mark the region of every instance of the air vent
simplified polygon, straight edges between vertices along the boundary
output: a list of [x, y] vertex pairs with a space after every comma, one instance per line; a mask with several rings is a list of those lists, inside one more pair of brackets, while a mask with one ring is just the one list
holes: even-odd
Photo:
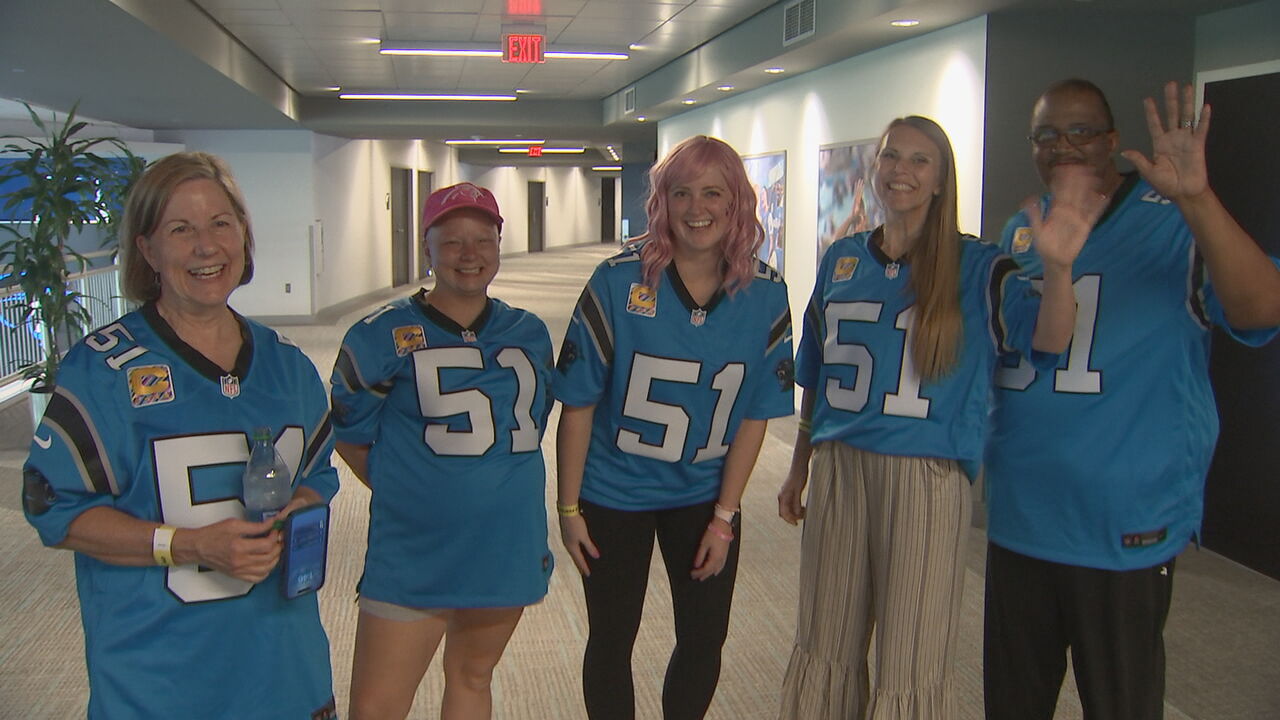
[[813, 36], [816, 30], [815, 18], [816, 12], [816, 0], [795, 0], [784, 6], [783, 46], [786, 46]]
[[636, 106], [636, 89], [634, 86], [624, 90], [624, 114], [630, 114], [635, 112]]

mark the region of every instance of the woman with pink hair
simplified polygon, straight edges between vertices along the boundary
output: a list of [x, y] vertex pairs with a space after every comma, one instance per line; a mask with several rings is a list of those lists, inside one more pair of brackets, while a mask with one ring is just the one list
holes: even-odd
[[737, 152], [720, 140], [698, 135], [679, 144], [650, 171], [649, 231], [597, 267], [580, 297], [559, 357], [552, 390], [563, 405], [557, 437], [558, 501], [562, 540], [583, 578], [590, 629], [584, 660], [583, 685], [587, 714], [594, 720], [627, 720], [635, 716], [631, 653], [641, 617], [655, 535], [668, 573], [674, 607], [676, 644], [666, 674], [662, 702], [665, 720], [702, 718], [710, 705], [718, 680], [738, 560], [739, 504], [770, 419], [794, 412], [791, 324], [786, 287], [779, 273], [755, 257], [764, 233], [755, 213], [756, 198]]

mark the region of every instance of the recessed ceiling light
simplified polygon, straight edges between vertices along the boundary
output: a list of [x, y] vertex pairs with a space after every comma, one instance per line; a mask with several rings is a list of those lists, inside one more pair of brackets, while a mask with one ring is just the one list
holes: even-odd
[[628, 49], [634, 51], [638, 51], [644, 49], [643, 45], [633, 43], [633, 44], [628, 45]]
[[382, 42], [381, 38], [374, 38], [365, 37], [361, 38], [357, 38], [355, 42], [359, 44], [379, 44]]
[[623, 168], [620, 166], [616, 166], [612, 165], [606, 166], [602, 165], [600, 166], [595, 166], [591, 167], [591, 170], [600, 172], [621, 171]]
[[336, 92], [341, 90], [341, 86], [330, 86], [322, 88], [323, 91], [332, 92]]
[[722, 92], [729, 92], [733, 90], [735, 86], [727, 84], [717, 86], [716, 89]]
[[517, 94], [527, 94], [532, 92], [531, 90], [523, 88], [517, 88], [513, 90]]
[[635, 118], [637, 122], [645, 122], [647, 121], [647, 117], [642, 115]]
[[780, 74], [785, 72], [785, 69], [781, 67], [769, 67], [764, 70], [765, 73], [770, 74]]
[[697, 100], [693, 98], [685, 98], [680, 101], [684, 105], [691, 105], [696, 104]]
[[917, 19], [900, 19], [889, 22], [892, 27], [907, 28], [918, 26], [921, 22]]
[[346, 100], [423, 100], [446, 101], [514, 101], [518, 98], [514, 95], [480, 95], [458, 94], [421, 94], [399, 93], [341, 93], [338, 98]]

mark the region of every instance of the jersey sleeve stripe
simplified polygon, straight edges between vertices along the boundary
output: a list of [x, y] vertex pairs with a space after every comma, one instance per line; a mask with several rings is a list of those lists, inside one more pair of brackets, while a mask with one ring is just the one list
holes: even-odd
[[614, 352], [613, 339], [611, 333], [611, 329], [600, 302], [592, 287], [588, 285], [584, 290], [579, 300], [578, 311], [586, 329], [601, 359], [606, 366], [612, 365]]
[[302, 463], [303, 471], [299, 477], [305, 477], [315, 470], [315, 464], [321, 452], [330, 440], [332, 435], [331, 412], [326, 410], [320, 422], [313, 431], [304, 450]]
[[381, 383], [374, 385], [368, 384], [362, 376], [354, 355], [345, 344], [340, 350], [335, 364], [335, 368], [347, 390], [353, 393], [365, 390], [384, 398], [391, 390], [391, 383]]
[[766, 354], [771, 353], [780, 342], [791, 336], [791, 321], [789, 308], [786, 308], [775, 320], [770, 328], [766, 350]]
[[1015, 278], [1020, 269], [1016, 262], [1009, 255], [1002, 255], [992, 263], [988, 297], [990, 322], [995, 346], [1002, 352], [1013, 352], [1017, 349], [1008, 346], [1008, 326], [1003, 310], [1003, 300], [1009, 281]]
[[119, 495], [119, 488], [109, 463], [104, 444], [84, 406], [72, 392], [64, 387], [58, 387], [52, 395], [42, 422], [53, 430], [66, 442], [86, 488], [90, 492]]
[[1212, 324], [1206, 308], [1206, 295], [1207, 273], [1203, 259], [1193, 243], [1189, 251], [1191, 255], [1188, 273], [1187, 286], [1188, 284], [1187, 308], [1193, 320], [1204, 330], [1209, 330]]

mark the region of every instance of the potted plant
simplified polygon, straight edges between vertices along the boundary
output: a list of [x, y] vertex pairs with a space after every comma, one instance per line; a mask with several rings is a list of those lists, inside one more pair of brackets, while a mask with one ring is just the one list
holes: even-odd
[[0, 198], [4, 214], [11, 222], [0, 227], [0, 286], [21, 289], [26, 305], [20, 326], [33, 322], [41, 339], [41, 359], [22, 367], [23, 377], [33, 380], [32, 392], [47, 393], [53, 389], [62, 353], [89, 329], [88, 297], [69, 287], [69, 275], [88, 266], [86, 258], [67, 244], [73, 233], [95, 225], [103, 232], [102, 246], [115, 243], [114, 231], [122, 212], [123, 198], [146, 164], [117, 137], [80, 137], [88, 122], [77, 121], [75, 106], [58, 125], [56, 112], [47, 125], [29, 105], [25, 105], [31, 120], [45, 137], [0, 136], [0, 140], [16, 141], [0, 146], [0, 181], [17, 187]]

